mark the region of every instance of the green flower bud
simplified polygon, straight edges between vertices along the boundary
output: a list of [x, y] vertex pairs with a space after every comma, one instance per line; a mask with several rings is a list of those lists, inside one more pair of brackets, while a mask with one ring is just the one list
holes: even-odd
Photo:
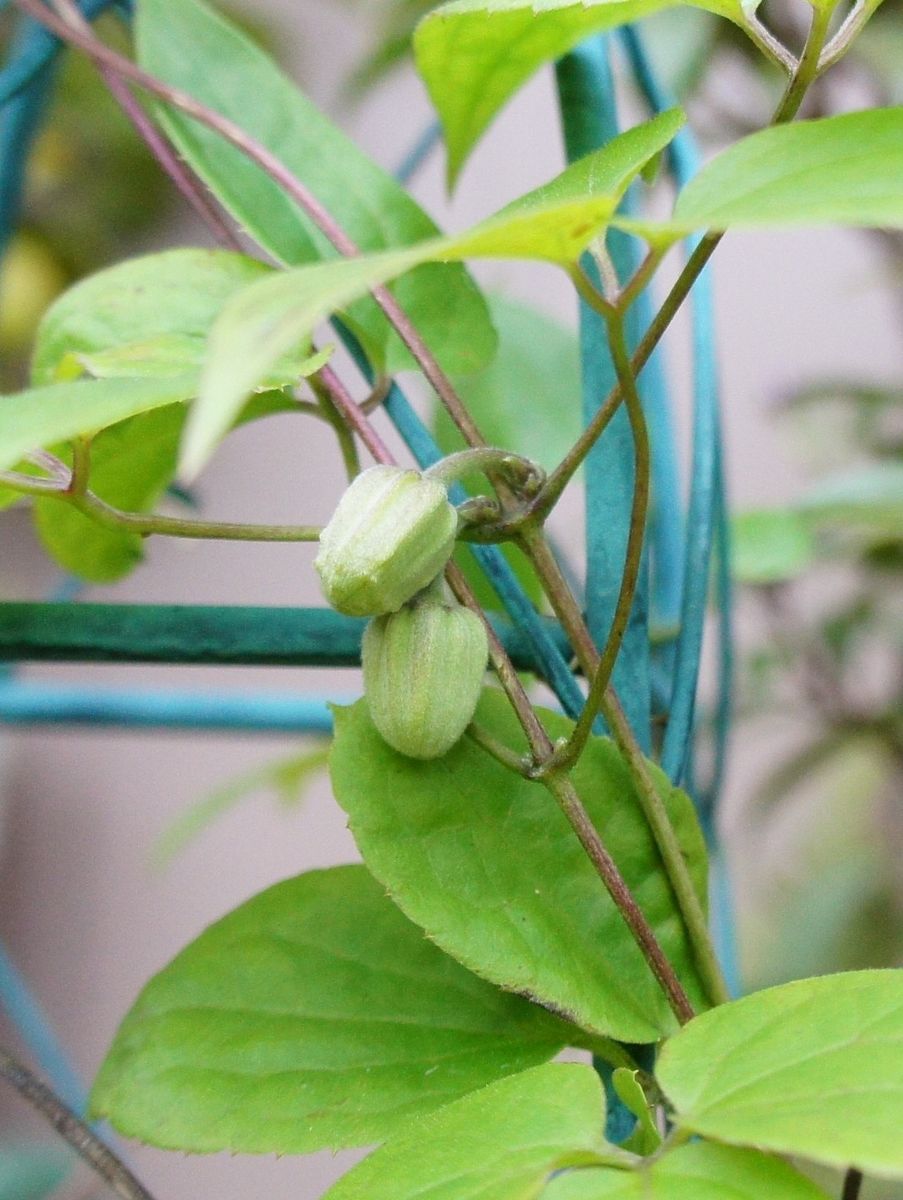
[[315, 562], [325, 596], [333, 607], [347, 615], [366, 616], [394, 612], [431, 582], [441, 572], [452, 554], [458, 523], [457, 512], [448, 499], [445, 486], [414, 471], [392, 466], [377, 466], [360, 473], [346, 490], [333, 516], [320, 535], [320, 549]]
[[483, 622], [468, 609], [443, 603], [432, 589], [398, 612], [378, 617], [369, 623], [363, 638], [362, 651], [365, 693], [373, 722], [385, 741], [400, 753], [420, 760], [443, 756], [459, 740], [473, 716], [481, 691], [488, 658], [488, 642]]

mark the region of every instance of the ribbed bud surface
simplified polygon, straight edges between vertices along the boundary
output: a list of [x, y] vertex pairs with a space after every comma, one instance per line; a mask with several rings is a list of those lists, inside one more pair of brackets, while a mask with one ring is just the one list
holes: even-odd
[[422, 477], [417, 471], [389, 466], [377, 466], [360, 473], [346, 490], [333, 516], [320, 535], [320, 549], [315, 562], [325, 596], [334, 609], [349, 615], [366, 616], [395, 612], [442, 571], [453, 551], [458, 519], [442, 483]]
[[429, 594], [396, 613], [374, 618], [365, 631], [362, 648], [365, 692], [372, 720], [386, 742], [401, 753], [420, 760], [443, 756], [458, 741], [471, 720], [481, 692], [488, 656], [487, 636], [481, 619], [465, 608], [448, 606]]

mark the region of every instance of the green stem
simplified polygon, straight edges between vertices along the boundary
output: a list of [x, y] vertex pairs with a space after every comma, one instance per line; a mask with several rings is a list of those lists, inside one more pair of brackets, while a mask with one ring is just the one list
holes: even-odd
[[[694, 1011], [674, 970], [663, 951], [653, 930], [592, 823], [570, 779], [563, 770], [541, 774], [541, 782], [552, 793], [616, 906], [664, 993], [678, 1020], [683, 1023], [692, 1018]], [[532, 706], [509, 657], [487, 621], [491, 662], [527, 736], [534, 764], [540, 767], [553, 759], [554, 747]], [[450, 564], [445, 575], [458, 599], [485, 619], [469, 586], [458, 568]], [[535, 550], [541, 562], [545, 561], [544, 550], [555, 563], [540, 532], [533, 531]], [[561, 585], [576, 604], [562, 577]]]
[[103, 527], [143, 536], [160, 535], [190, 539], [274, 542], [311, 542], [319, 540], [320, 526], [257, 525], [184, 519], [155, 514], [140, 514], [125, 512], [112, 506], [89, 490], [81, 494], [71, 492], [71, 484], [21, 475], [15, 472], [0, 472], [0, 483], [27, 495], [55, 499], [68, 504]]
[[[676, 834], [643, 754], [635, 738], [614, 690], [609, 683], [602, 698], [601, 709], [630, 772], [640, 805], [658, 848], [691, 944], [699, 972], [712, 1003], [720, 1003], [730, 999], [717, 962], [703, 909]], [[600, 658], [574, 598], [540, 531], [531, 528], [522, 543], [534, 566], [559, 620], [569, 637], [586, 676], [594, 680], [600, 664]], [[556, 777], [556, 761], [554, 757], [546, 764], [539, 764], [537, 774], [543, 782]]]
[[[710, 231], [701, 238], [636, 349], [631, 361], [631, 371], [634, 378], [638, 377], [725, 234], [720, 231]], [[531, 510], [538, 515], [547, 515], [587, 456], [616, 412], [623, 398], [623, 390], [619, 381], [569, 451], [548, 478]], [[797, 113], [807, 90], [820, 71], [819, 57], [829, 27], [831, 14], [815, 11], [804, 52], [795, 69], [783, 98], [770, 124], [775, 125], [790, 121]], [[581, 295], [589, 300], [590, 296], [579, 276], [571, 274]], [[598, 294], [591, 288], [594, 299], [589, 301], [598, 307]], [[625, 291], [632, 294], [634, 285], [632, 281], [626, 285]]]
[[[632, 377], [637, 378], [651, 356], [723, 236], [719, 232], [706, 234], [695, 249], [640, 342], [630, 362]], [[545, 514], [553, 507], [617, 411], [624, 397], [620, 382], [618, 381], [572, 447], [549, 476], [533, 506], [533, 512]], [[576, 276], [571, 276], [583, 296], [595, 306], [600, 298], [591, 286], [592, 297]]]
[[469, 738], [498, 762], [512, 772], [523, 777], [530, 777], [530, 759], [511, 749], [497, 738], [487, 729], [476, 722], [472, 722], [465, 731]]
[[204, 521], [171, 517], [156, 514], [144, 515], [124, 512], [110, 505], [91, 492], [87, 492], [83, 497], [75, 497], [57, 493], [58, 498], [69, 501], [74, 507], [99, 524], [108, 528], [130, 532], [141, 536], [162, 535], [181, 538], [241, 541], [279, 542], [313, 542], [319, 540], [320, 526], [255, 525]]
[[632, 277], [618, 295], [616, 307], [624, 315], [630, 307], [648, 285], [669, 249], [671, 245], [658, 245], [650, 248]]
[[85, 496], [87, 492], [91, 465], [91, 443], [89, 438], [79, 437], [72, 442], [72, 467], [67, 491], [70, 497], [79, 499]]
[[61, 492], [61, 484], [54, 479], [46, 479], [32, 476], [13, 471], [1, 471], [0, 476], [0, 485], [19, 492], [25, 495], [45, 496], [47, 495], [60, 497]]
[[642, 564], [642, 554], [649, 502], [651, 458], [648, 430], [635, 378], [632, 372], [622, 313], [605, 313], [600, 305], [594, 305], [605, 316], [608, 326], [610, 351], [627, 409], [634, 445], [634, 488], [624, 566], [619, 592], [608, 637], [591, 682], [587, 699], [573, 732], [560, 758], [567, 762], [576, 762], [590, 736], [603, 699], [607, 691], [629, 621]]
[[423, 470], [424, 477], [435, 479], [448, 486], [471, 472], [477, 471], [490, 477], [495, 474], [520, 491], [525, 490], [534, 495], [540, 488], [545, 478], [542, 468], [531, 460], [508, 450], [487, 446], [480, 446], [450, 454]]
[[803, 53], [772, 121], [773, 126], [789, 122], [796, 116], [808, 89], [820, 73], [819, 61], [830, 26], [834, 5], [823, 9], [814, 9], [811, 25]]
[[312, 542], [319, 540], [320, 526], [255, 525], [182, 519], [156, 514], [147, 515], [124, 512], [108, 504], [89, 490], [81, 494], [71, 492], [68, 485], [63, 487], [54, 481], [22, 476], [14, 472], [0, 472], [0, 483], [28, 495], [32, 495], [59, 500], [78, 510], [101, 526], [142, 536], [161, 535], [192, 539], [276, 542]]
[[614, 690], [610, 686], [602, 700], [602, 711], [620, 751], [630, 770], [639, 802], [660, 854], [690, 941], [695, 961], [710, 1001], [715, 1005], [727, 1002], [730, 998], [714, 949], [705, 913], [677, 836], [664, 802]]
[[526, 736], [533, 760], [539, 762], [544, 761], [553, 753], [553, 744], [532, 705], [516, 669], [462, 572], [454, 563], [450, 562], [446, 568], [445, 577], [457, 599], [477, 615], [483, 622], [488, 638], [490, 662]]
[[352, 430], [343, 418], [325, 385], [314, 376], [309, 382], [319, 402], [316, 411], [332, 428], [335, 432], [347, 477], [350, 483], [361, 471], [360, 461]]

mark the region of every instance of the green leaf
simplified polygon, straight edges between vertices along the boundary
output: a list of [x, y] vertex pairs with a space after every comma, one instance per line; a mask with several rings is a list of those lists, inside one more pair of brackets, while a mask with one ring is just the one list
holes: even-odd
[[[92, 275], [67, 290], [46, 312], [37, 334], [31, 375], [36, 385], [56, 382], [61, 364], [74, 358], [76, 369], [82, 366], [79, 359], [99, 357], [143, 345], [169, 342], [171, 349], [180, 340], [183, 348], [205, 338], [226, 301], [250, 283], [273, 274], [272, 269], [248, 256], [220, 250], [178, 249], [131, 259]], [[194, 370], [200, 359], [192, 358], [188, 365]], [[106, 376], [114, 374], [110, 370], [97, 372]]]
[[709, 163], [680, 193], [671, 230], [690, 229], [835, 224], [859, 227], [903, 227], [903, 189], [899, 186], [903, 168], [903, 106], [854, 112], [816, 120], [796, 122], [760, 131], [740, 140]]
[[[532, 0], [457, 0], [428, 15], [415, 32], [414, 43], [417, 65], [444, 126], [448, 153], [448, 177], [451, 185], [456, 179], [469, 153], [503, 105], [544, 64], [558, 58], [592, 34], [628, 23], [675, 5], [678, 0], [545, 0], [541, 7]], [[692, 5], [743, 23], [743, 6], [740, 0], [691, 0]]]
[[[455, 380], [457, 390], [489, 443], [524, 455], [550, 470], [557, 465], [580, 434], [580, 382], [579, 349], [576, 333], [527, 305], [500, 295], [489, 297], [490, 309], [499, 337], [499, 351], [491, 364], [481, 372]], [[465, 442], [443, 407], [436, 405], [433, 422], [434, 432], [444, 454], [465, 448]]]
[[[623, 198], [629, 186], [645, 167], [667, 147], [686, 122], [685, 114], [681, 108], [672, 108], [643, 123], [626, 130], [598, 149], [577, 160], [551, 180], [512, 201], [496, 214], [495, 221], [519, 214], [529, 215], [546, 207], [561, 204], [577, 203], [592, 197], [610, 197], [617, 203]], [[566, 263], [574, 261], [572, 248], [563, 257], [542, 250], [528, 256], [551, 257]]]
[[903, 971], [864, 971], [807, 979], [761, 991], [697, 1017], [666, 1044], [655, 1072], [683, 1128], [730, 1143], [744, 1143], [841, 1167], [854, 1165], [867, 1173], [894, 1178], [903, 1174]]
[[[169, 377], [194, 371], [199, 379], [206, 352], [206, 339], [196, 335], [162, 334], [146, 340], [95, 352], [84, 352], [71, 357], [93, 378]], [[283, 389], [313, 374], [329, 361], [333, 351], [331, 346], [312, 355], [306, 349], [283, 357], [259, 384], [256, 390], [262, 392]], [[287, 400], [284, 406], [288, 410], [292, 406]]]
[[[106, 379], [183, 379], [191, 395], [197, 393], [208, 331], [227, 300], [250, 283], [275, 274], [271, 268], [243, 255], [222, 251], [179, 249], [125, 261], [89, 277], [66, 292], [45, 315], [38, 333], [33, 366], [34, 382], [49, 384], [62, 377], [87, 374]], [[182, 404], [132, 418], [100, 433], [92, 442], [90, 487], [109, 503], [131, 513], [151, 510], [175, 475], [179, 442], [187, 413]], [[143, 557], [143, 540], [134, 534], [107, 528], [50, 498], [34, 503], [38, 532], [48, 552], [66, 569], [94, 582], [111, 582], [128, 573]], [[262, 389], [283, 388], [322, 365], [323, 355], [307, 356], [307, 344], [293, 347], [260, 382]], [[240, 419], [293, 407], [291, 400], [268, 391]], [[54, 448], [59, 457], [68, 458], [66, 449]]]
[[[186, 406], [172, 405], [122, 421], [103, 431], [92, 441], [90, 487], [103, 500], [127, 512], [148, 512], [157, 504], [175, 474], [179, 442], [186, 418]], [[34, 504], [34, 521], [43, 546], [61, 567], [81, 578], [98, 583], [119, 580], [144, 560], [144, 539], [136, 534], [103, 526], [56, 498], [37, 498]], [[67, 462], [71, 460], [69, 449], [56, 447], [55, 452]]]
[[602, 1142], [605, 1105], [599, 1078], [590, 1067], [556, 1062], [495, 1083], [409, 1125], [353, 1169], [326, 1193], [324, 1200], [488, 1200], [528, 1200], [537, 1196], [552, 1172], [567, 1166], [592, 1164], [604, 1157], [619, 1158], [618, 1151]]
[[282, 806], [296, 805], [317, 773], [326, 766], [328, 757], [328, 744], [318, 744], [312, 748], [256, 767], [230, 780], [192, 806], [168, 828], [155, 847], [155, 858], [162, 863], [168, 863], [212, 824], [250, 796], [264, 790], [274, 791]]
[[800, 505], [802, 517], [815, 524], [849, 525], [854, 528], [891, 536], [898, 535], [903, 525], [903, 461], [886, 461], [840, 474], [820, 482], [807, 493]]
[[826, 1193], [783, 1161], [755, 1151], [698, 1142], [678, 1148], [636, 1170], [589, 1169], [568, 1172], [554, 1179], [542, 1194], [542, 1200], [729, 1200], [761, 1200], [766, 1196], [781, 1200], [827, 1200]]
[[195, 1152], [295, 1153], [371, 1143], [389, 1136], [406, 1118], [432, 1110], [488, 1082], [552, 1058], [568, 1042], [568, 1028], [540, 1008], [492, 988], [448, 958], [405, 919], [361, 866], [310, 872], [267, 889], [212, 926], [146, 986], [122, 1024], [91, 1094], [94, 1116], [107, 1118], [125, 1135], [158, 1146]]
[[623, 1104], [637, 1119], [637, 1124], [630, 1136], [622, 1142], [623, 1148], [639, 1155], [644, 1156], [654, 1153], [662, 1143], [662, 1138], [655, 1121], [655, 1117], [638, 1077], [638, 1071], [620, 1067], [612, 1073], [612, 1085], [617, 1095]]
[[815, 559], [816, 549], [812, 532], [798, 513], [788, 509], [761, 509], [737, 514], [732, 523], [732, 574], [742, 583], [757, 585], [775, 584], [796, 578], [810, 566]]
[[[215, 11], [196, 0], [138, 0], [136, 34], [140, 65], [232, 120], [278, 158], [321, 202], [363, 252], [377, 252], [435, 236], [438, 228], [401, 186], [367, 157], [305, 97], [260, 49]], [[182, 154], [239, 222], [276, 260], [291, 266], [336, 256], [336, 251], [294, 202], [256, 165], [214, 133], [177, 112], [160, 110], [166, 127]], [[489, 360], [496, 344], [483, 299], [462, 266], [429, 265], [397, 284], [396, 296], [449, 372], [476, 369]], [[370, 352], [392, 372], [411, 366], [408, 353], [369, 298], [354, 306], [349, 320]]]
[[137, 414], [189, 399], [195, 391], [196, 380], [188, 377], [157, 379], [87, 380], [54, 384], [0, 397], [0, 471], [16, 466], [29, 452], [83, 435], [88, 436]]
[[370, 290], [426, 262], [461, 260], [472, 257], [503, 258], [534, 258], [565, 266], [575, 263], [589, 242], [605, 228], [629, 184], [643, 166], [671, 138], [680, 114], [669, 113], [618, 137], [600, 151], [568, 168], [561, 176], [460, 235], [434, 239], [383, 254], [314, 265], [282, 273], [245, 288], [226, 307], [212, 330], [199, 402], [193, 407], [182, 456], [182, 468], [187, 477], [196, 474], [207, 460], [219, 430], [227, 428], [241, 403], [284, 353], [309, 337], [316, 325]]
[[[531, 307], [500, 295], [488, 297], [493, 321], [499, 336], [499, 349], [492, 363], [481, 372], [454, 380], [456, 388], [489, 444], [518, 452], [551, 470], [563, 457], [580, 433], [580, 385], [579, 348], [576, 334]], [[482, 570], [476, 566], [468, 549], [461, 547], [455, 557], [483, 607], [497, 607], [498, 601]], [[534, 571], [515, 547], [506, 544], [500, 548], [517, 574], [522, 587], [538, 607], [542, 605], [544, 597]], [[442, 405], [435, 405], [432, 428], [443, 453], [450, 454], [467, 446]], [[475, 494], [489, 490], [481, 475], [464, 480]]]
[[[365, 861], [396, 902], [440, 946], [470, 968], [503, 987], [534, 999], [592, 1032], [632, 1042], [654, 1041], [676, 1025], [661, 991], [567, 821], [545, 788], [508, 771], [466, 737], [443, 758], [419, 763], [390, 749], [373, 727], [364, 700], [336, 711], [336, 740], [330, 763], [334, 790]], [[696, 975], [684, 929], [624, 763], [611, 741], [594, 737], [573, 774], [579, 794], [694, 1001], [704, 1008], [703, 989]], [[652, 766], [701, 895], [705, 895], [706, 858], [702, 839], [689, 798], [669, 785], [660, 771]], [[503, 694], [489, 688], [479, 704], [476, 720], [509, 746], [526, 749], [520, 728]], [[552, 739], [567, 735], [574, 726], [565, 717], [543, 710], [541, 718]]]

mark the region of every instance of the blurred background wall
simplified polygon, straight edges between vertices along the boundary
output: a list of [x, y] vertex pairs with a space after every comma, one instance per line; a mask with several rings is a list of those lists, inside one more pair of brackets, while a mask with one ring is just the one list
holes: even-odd
[[[38, 730], [1, 733], [0, 932], [37, 991], [84, 1078], [90, 1078], [140, 985], [205, 926], [259, 889], [300, 870], [352, 860], [356, 851], [325, 780], [319, 778], [300, 809], [285, 812], [264, 794], [250, 799], [214, 825], [165, 869], [152, 863], [153, 844], [186, 808], [235, 774], [290, 751], [291, 741], [277, 738]], [[800, 458], [772, 415], [776, 402], [812, 376], [899, 380], [901, 364], [898, 312], [877, 278], [877, 257], [859, 234], [820, 231], [778, 235], [731, 235], [717, 254], [715, 268], [730, 489], [734, 501], [746, 507], [795, 499], [808, 482]], [[249, 15], [273, 27], [285, 64], [310, 94], [386, 168], [397, 163], [430, 116], [423, 90], [409, 71], [393, 76], [360, 109], [343, 102], [341, 82], [368, 46], [368, 31], [354, 7], [321, 0], [255, 0]], [[223, 519], [325, 522], [343, 483], [339, 456], [324, 425], [279, 418], [252, 426], [232, 438], [200, 481], [205, 510]], [[319, 604], [310, 548], [160, 543], [149, 544], [147, 560], [123, 585], [88, 592], [96, 600], [295, 605]], [[416, 182], [415, 193], [441, 223], [458, 229], [559, 169], [562, 153], [550, 77], [544, 73], [508, 108], [476, 152], [453, 203], [443, 194], [441, 158], [435, 157]], [[304, 1199], [317, 1196], [342, 1166], [326, 1154], [303, 1160], [187, 1158], [135, 1147], [128, 1154], [158, 1200]], [[762, 719], [740, 729], [734, 740], [725, 824], [740, 902], [751, 895], [752, 868], [764, 861], [755, 821], [741, 803], [763, 771], [801, 734], [794, 721]], [[359, 682], [351, 671], [31, 667], [29, 677], [209, 688], [318, 689], [339, 697], [354, 694]], [[3, 596], [45, 595], [56, 574], [36, 544], [26, 514], [16, 511], [0, 517]], [[574, 305], [563, 282], [548, 270], [490, 263], [479, 275], [573, 324]], [[668, 342], [668, 361], [683, 381], [677, 391], [682, 446], [687, 444], [686, 327], [680, 323]], [[197, 241], [199, 233], [176, 215], [152, 243]], [[579, 547], [579, 513], [573, 504], [559, 524], [562, 541]], [[26, 1129], [28, 1120], [7, 1096], [0, 1095], [0, 1122]], [[60, 1197], [100, 1195], [86, 1175], [79, 1175]], [[741, 602], [742, 637], [756, 637], [760, 616]]]

